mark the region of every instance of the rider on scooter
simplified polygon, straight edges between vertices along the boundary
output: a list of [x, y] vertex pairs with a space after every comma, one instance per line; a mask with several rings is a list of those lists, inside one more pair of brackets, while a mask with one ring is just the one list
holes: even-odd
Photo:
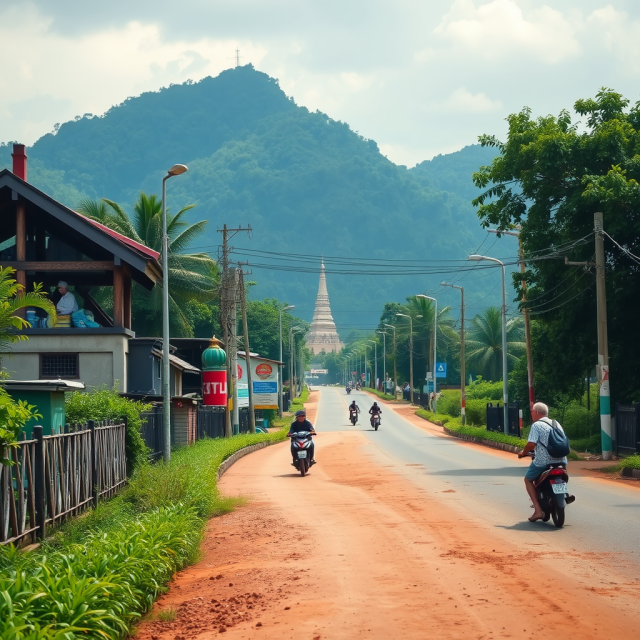
[[[528, 456], [530, 452], [535, 451], [535, 457], [525, 475], [524, 479], [527, 492], [534, 506], [534, 512], [529, 521], [534, 522], [545, 517], [539, 502], [534, 482], [551, 464], [567, 464], [567, 458], [552, 458], [546, 448], [552, 427], [552, 422], [548, 417], [548, 406], [540, 401], [532, 406], [531, 413], [533, 421], [527, 444], [518, 455], [519, 458]], [[567, 504], [573, 503], [575, 496], [569, 496]], [[560, 424], [554, 421], [554, 426], [562, 431]]]
[[369, 413], [371, 416], [370, 422], [372, 427], [374, 426], [374, 416], [378, 415], [380, 417], [382, 412], [381, 407], [374, 401], [373, 405], [369, 411]]
[[[304, 410], [298, 410], [295, 414], [295, 420], [291, 425], [287, 437], [291, 437], [293, 433], [305, 432], [309, 432], [313, 435], [317, 435], [312, 423], [306, 419], [306, 411]], [[314, 458], [314, 444], [312, 441], [310, 448], [310, 464], [315, 464], [316, 462]], [[296, 455], [294, 451], [293, 440], [291, 446], [291, 453], [294, 461], [293, 466], [295, 466]]]

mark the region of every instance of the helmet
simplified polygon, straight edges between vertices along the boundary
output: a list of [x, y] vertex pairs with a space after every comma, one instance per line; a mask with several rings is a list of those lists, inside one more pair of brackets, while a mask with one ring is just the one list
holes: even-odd
[[295, 417], [303, 416], [306, 417], [306, 411], [304, 410], [299, 410], [295, 413]]
[[376, 401], [374, 401], [373, 406], [378, 406]]

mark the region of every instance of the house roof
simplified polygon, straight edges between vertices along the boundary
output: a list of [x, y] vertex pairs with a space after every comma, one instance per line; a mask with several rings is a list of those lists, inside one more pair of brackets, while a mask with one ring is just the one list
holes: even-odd
[[113, 255], [115, 259], [123, 261], [132, 267], [132, 277], [148, 289], [152, 289], [154, 285], [162, 276], [162, 267], [159, 261], [159, 253], [114, 231], [103, 225], [76, 212], [57, 201], [27, 182], [17, 176], [7, 169], [2, 169], [0, 173], [0, 189], [7, 188], [45, 212], [97, 247]]
[[[200, 373], [200, 369], [181, 359], [174, 355], [170, 354], [169, 357], [170, 364], [183, 371], [187, 373]], [[152, 349], [152, 354], [162, 359], [163, 355], [162, 353], [156, 349]]]
[[84, 383], [77, 381], [57, 379], [57, 380], [11, 380], [3, 380], [0, 385], [10, 391], [33, 391], [37, 390], [52, 391], [75, 391], [85, 389]]

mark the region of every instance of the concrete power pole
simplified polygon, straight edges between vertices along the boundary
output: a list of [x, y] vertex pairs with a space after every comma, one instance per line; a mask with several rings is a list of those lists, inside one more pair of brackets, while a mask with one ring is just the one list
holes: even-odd
[[[237, 377], [237, 352], [232, 358], [230, 340], [231, 336], [235, 336], [237, 332], [236, 317], [237, 274], [234, 268], [234, 280], [230, 279], [229, 258], [229, 240], [238, 233], [245, 232], [251, 237], [252, 231], [250, 224], [245, 228], [240, 227], [233, 229], [229, 229], [226, 224], [218, 232], [222, 233], [222, 243], [220, 257], [220, 261], [222, 268], [219, 297], [220, 305], [220, 322], [223, 332], [224, 345], [227, 352], [227, 389], [236, 394], [236, 402], [231, 401], [234, 407], [237, 407], [237, 388], [234, 392], [235, 387], [234, 382]], [[232, 433], [232, 416], [227, 403], [225, 425], [225, 437], [230, 437]]]
[[239, 412], [238, 401], [237, 374], [238, 370], [237, 363], [237, 303], [238, 281], [238, 269], [234, 267], [229, 268], [229, 321], [228, 325], [229, 329], [229, 344], [227, 348], [227, 357], [230, 361], [231, 377], [232, 406], [231, 419], [232, 431], [233, 435], [239, 434]]
[[246, 294], [244, 280], [244, 272], [240, 268], [240, 290], [242, 309], [243, 335], [246, 358], [246, 366], [248, 390], [249, 406], [250, 432], [255, 434], [255, 417], [250, 360], [250, 350], [248, 328], [246, 304]]
[[603, 460], [612, 460], [612, 440], [610, 398], [608, 342], [606, 296], [605, 269], [605, 261], [603, 231], [603, 212], [595, 212], [594, 219], [596, 262], [597, 323], [598, 353], [598, 375], [602, 452]]

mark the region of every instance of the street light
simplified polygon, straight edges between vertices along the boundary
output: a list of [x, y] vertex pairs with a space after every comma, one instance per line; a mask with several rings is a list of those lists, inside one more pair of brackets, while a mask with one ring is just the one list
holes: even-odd
[[372, 340], [368, 340], [366, 341], [374, 344], [374, 379], [373, 381], [376, 389], [377, 391], [377, 378], [378, 380], [377, 371], [377, 342]]
[[433, 413], [437, 415], [437, 387], [436, 383], [437, 369], [437, 328], [438, 304], [436, 298], [422, 294], [419, 294], [415, 296], [431, 300], [435, 302], [434, 325], [434, 330], [433, 353], [434, 362], [433, 367], [433, 390], [434, 394], [433, 409]]
[[188, 169], [187, 165], [175, 164], [168, 171], [162, 182], [162, 234], [163, 293], [162, 308], [163, 338], [163, 395], [164, 399], [163, 428], [164, 434], [163, 457], [165, 463], [169, 463], [171, 458], [171, 426], [170, 406], [171, 402], [170, 387], [170, 381], [169, 306], [169, 296], [168, 289], [169, 281], [168, 250], [169, 240], [167, 232], [166, 205], [166, 181], [170, 178], [185, 173]]
[[382, 323], [393, 330], [393, 339], [394, 361], [394, 380], [393, 395], [395, 400], [396, 394], [396, 390], [398, 382], [397, 377], [397, 361], [396, 338], [396, 328], [393, 324]]
[[465, 372], [465, 325], [464, 327], [465, 319], [464, 291], [464, 287], [444, 282], [441, 282], [441, 286], [446, 286], [461, 290], [461, 295], [461, 416], [462, 424], [466, 425], [466, 405]]
[[497, 259], [491, 257], [478, 255], [474, 255], [468, 256], [468, 260], [477, 261], [488, 261], [496, 263], [501, 266], [502, 285], [502, 339], [503, 381], [504, 424], [504, 433], [509, 434], [508, 413], [508, 368], [506, 340], [506, 298], [505, 275], [505, 267], [503, 262]]
[[[279, 310], [279, 359], [282, 364], [283, 361], [282, 326], [282, 312], [295, 308], [295, 305], [287, 305]], [[279, 368], [278, 403], [279, 403], [279, 417], [282, 417], [283, 411], [283, 397], [282, 393], [283, 379], [283, 365], [280, 363]]]
[[387, 333], [383, 331], [376, 331], [376, 333], [383, 335], [383, 371], [384, 387], [386, 390], [386, 337]]
[[[396, 316], [400, 316], [405, 317], [409, 319], [410, 327], [409, 345], [410, 353], [410, 400], [413, 405], [413, 395], [414, 391], [413, 390], [413, 346], [412, 317], [409, 315], [400, 313], [396, 313]], [[422, 315], [417, 315], [416, 318], [422, 318]]]

